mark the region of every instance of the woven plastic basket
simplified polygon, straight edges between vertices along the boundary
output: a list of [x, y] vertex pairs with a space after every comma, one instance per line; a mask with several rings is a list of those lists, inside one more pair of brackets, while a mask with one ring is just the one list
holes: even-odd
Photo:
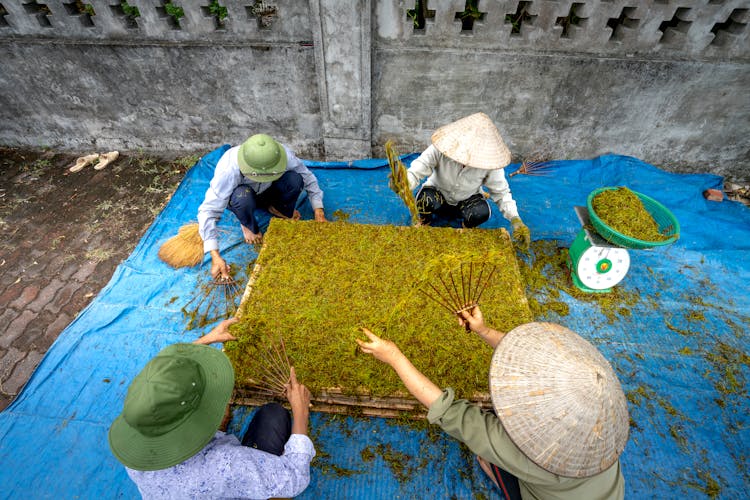
[[645, 249], [672, 244], [679, 238], [680, 227], [678, 221], [668, 209], [655, 200], [643, 194], [634, 191], [643, 204], [645, 208], [657, 223], [659, 232], [668, 238], [661, 241], [646, 241], [630, 237], [619, 232], [604, 223], [595, 212], [592, 205], [592, 200], [600, 193], [607, 190], [617, 189], [617, 187], [603, 187], [595, 190], [590, 193], [587, 200], [587, 206], [591, 222], [598, 234], [611, 243], [627, 248], [636, 249]]

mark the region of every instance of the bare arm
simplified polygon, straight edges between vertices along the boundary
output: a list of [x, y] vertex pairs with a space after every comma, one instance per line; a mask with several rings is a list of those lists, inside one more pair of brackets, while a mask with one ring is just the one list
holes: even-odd
[[207, 345], [213, 343], [230, 341], [231, 340], [237, 340], [228, 330], [229, 326], [237, 322], [238, 318], [232, 318], [223, 321], [213, 328], [210, 332], [195, 340], [193, 343], [198, 344]]
[[308, 431], [309, 416], [309, 412], [311, 395], [308, 389], [297, 381], [295, 369], [291, 366], [290, 373], [290, 379], [287, 385], [287, 390], [286, 394], [292, 410], [292, 415], [293, 421], [291, 430], [292, 434], [302, 434], [306, 435]]
[[393, 342], [380, 338], [366, 328], [361, 328], [370, 341], [356, 340], [363, 352], [371, 354], [377, 359], [390, 365], [401, 379], [409, 392], [427, 408], [442, 395], [442, 390], [416, 368]]

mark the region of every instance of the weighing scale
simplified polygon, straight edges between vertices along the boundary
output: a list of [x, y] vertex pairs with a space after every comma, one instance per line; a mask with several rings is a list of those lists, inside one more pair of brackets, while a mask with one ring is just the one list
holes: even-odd
[[610, 243], [593, 230], [587, 207], [574, 206], [575, 211], [582, 225], [581, 229], [569, 250], [568, 264], [570, 269], [573, 282], [581, 291], [600, 293], [608, 292], [626, 276], [630, 266], [630, 257], [627, 249]]
[[665, 206], [645, 195], [635, 192], [650, 215], [654, 217], [660, 233], [667, 237], [662, 241], [644, 241], [622, 235], [608, 226], [593, 212], [592, 201], [595, 196], [605, 190], [618, 189], [614, 187], [603, 187], [595, 190], [588, 195], [587, 207], [573, 206], [582, 225], [581, 229], [569, 250], [568, 263], [574, 285], [585, 292], [598, 293], [608, 292], [626, 276], [630, 266], [630, 257], [627, 249], [644, 249], [671, 244], [679, 238], [679, 223]]

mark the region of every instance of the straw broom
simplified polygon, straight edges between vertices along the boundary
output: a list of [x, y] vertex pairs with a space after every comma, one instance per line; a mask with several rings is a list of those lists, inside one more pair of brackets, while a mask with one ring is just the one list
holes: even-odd
[[178, 234], [163, 243], [158, 252], [158, 257], [164, 262], [174, 268], [187, 267], [192, 267], [201, 263], [204, 255], [203, 246], [203, 241], [199, 234], [198, 227], [198, 223], [191, 223], [182, 226], [178, 231]]
[[415, 198], [409, 186], [407, 171], [398, 154], [393, 147], [392, 141], [388, 140], [385, 145], [385, 149], [391, 172], [390, 176], [391, 184], [391, 188], [403, 201], [410, 213], [412, 221], [415, 225], [419, 223], [419, 214]]

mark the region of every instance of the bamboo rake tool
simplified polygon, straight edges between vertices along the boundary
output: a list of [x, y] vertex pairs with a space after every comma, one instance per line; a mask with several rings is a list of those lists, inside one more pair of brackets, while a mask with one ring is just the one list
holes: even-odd
[[259, 373], [259, 378], [250, 382], [249, 386], [255, 391], [267, 396], [277, 397], [281, 397], [285, 395], [287, 386], [290, 380], [291, 363], [287, 355], [283, 338], [280, 338], [277, 343], [272, 343], [264, 349], [258, 351], [258, 364], [261, 369]]
[[238, 307], [237, 300], [243, 292], [237, 281], [232, 278], [217, 277], [204, 285], [182, 309], [183, 313], [191, 318], [186, 329], [204, 326], [217, 320], [234, 316]]
[[508, 177], [511, 177], [515, 175], [522, 174], [533, 176], [544, 176], [549, 174], [554, 166], [553, 162], [548, 159], [549, 155], [543, 152], [533, 152], [528, 158], [524, 159], [518, 170], [509, 174]]
[[456, 268], [450, 269], [441, 274], [437, 274], [436, 280], [424, 282], [424, 287], [419, 289], [423, 294], [447, 310], [452, 314], [461, 317], [461, 311], [469, 311], [479, 304], [482, 294], [486, 290], [498, 266], [481, 263], [473, 263], [462, 263]]

